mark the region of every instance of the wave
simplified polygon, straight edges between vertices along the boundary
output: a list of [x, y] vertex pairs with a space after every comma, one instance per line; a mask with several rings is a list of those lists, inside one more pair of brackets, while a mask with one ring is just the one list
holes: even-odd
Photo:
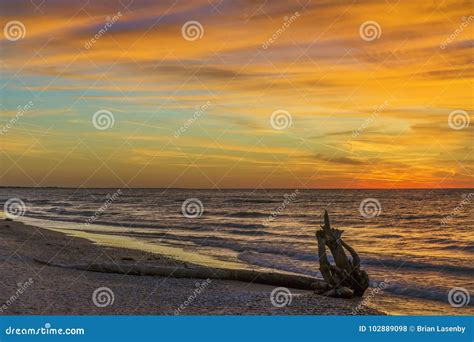
[[274, 235], [273, 233], [269, 233], [261, 230], [240, 230], [235, 229], [227, 231], [229, 234], [240, 235], [252, 235], [259, 236]]
[[446, 217], [446, 214], [430, 214], [426, 215], [420, 214], [409, 214], [403, 215], [403, 214], [396, 217], [401, 220], [408, 220], [427, 219], [441, 219]]
[[[449, 288], [441, 288], [425, 287], [419, 286], [409, 283], [395, 283], [389, 282], [387, 287], [385, 287], [383, 291], [398, 295], [400, 295], [415, 298], [431, 300], [443, 302], [448, 302], [448, 296]], [[469, 306], [474, 306], [474, 300], [470, 298], [470, 302], [466, 304]]]
[[444, 246], [439, 248], [439, 249], [448, 250], [456, 250], [468, 252], [474, 252], [474, 247], [473, 245], [465, 246], [451, 245], [447, 245], [449, 246]]
[[244, 228], [265, 228], [265, 225], [261, 224], [248, 224], [240, 223], [228, 222], [225, 222], [221, 223], [205, 223], [206, 226], [214, 227], [218, 228], [221, 227], [225, 227]]
[[382, 266], [387, 268], [402, 269], [408, 269], [417, 270], [442, 272], [455, 273], [461, 273], [469, 275], [474, 276], [474, 268], [466, 266], [459, 266], [446, 263], [447, 264], [435, 264], [423, 262], [418, 262], [408, 261], [401, 259], [376, 258], [364, 256], [362, 258], [363, 262], [362, 263], [363, 265]]
[[420, 241], [437, 244], [441, 244], [452, 243], [452, 239], [446, 238], [431, 237], [428, 237], [424, 238], [412, 238], [410, 239]]
[[402, 238], [402, 236], [397, 234], [382, 234], [380, 235], [374, 235], [374, 238], [382, 238], [386, 239], [385, 238], [389, 239], [394, 238]]
[[28, 204], [41, 204], [39, 205], [46, 204], [55, 204], [56, 206], [56, 202], [53, 200], [36, 200], [32, 199], [27, 201]]
[[276, 200], [278, 199], [272, 200], [274, 199], [243, 199], [233, 198], [235, 199], [230, 199], [224, 200], [224, 202], [229, 203], [254, 203], [258, 204], [275, 203], [282, 203], [284, 200], [284, 198], [280, 199]]
[[[220, 231], [222, 228], [224, 233], [226, 228], [257, 229], [265, 228], [265, 225], [260, 224], [229, 222], [210, 222], [197, 220], [194, 222], [186, 223], [186, 225], [179, 221], [172, 222], [166, 221], [161, 222], [154, 220], [126, 221], [115, 222], [113, 221], [105, 220], [101, 216], [98, 219], [93, 221], [92, 224], [97, 225], [110, 226], [115, 227], [160, 229], [194, 231]], [[65, 222], [86, 224], [87, 220], [93, 216], [81, 217], [53, 217], [49, 214], [43, 214], [30, 211], [24, 216], [33, 218], [58, 222]]]
[[310, 270], [307, 268], [302, 267], [295, 264], [290, 264], [286, 261], [288, 260], [280, 261], [270, 257], [268, 254], [256, 253], [252, 251], [244, 251], [238, 254], [238, 259], [252, 265], [268, 268], [289, 272], [322, 278], [322, 276], [320, 272], [316, 270]]
[[45, 209], [45, 211], [49, 214], [63, 215], [72, 216], [76, 216], [89, 217], [94, 216], [97, 211], [98, 210], [89, 210], [73, 211], [69, 210], [59, 207], [54, 207], [56, 208]]
[[270, 217], [271, 213], [255, 212], [237, 212], [233, 213], [229, 213], [224, 216], [230, 217], [249, 218], [266, 218]]

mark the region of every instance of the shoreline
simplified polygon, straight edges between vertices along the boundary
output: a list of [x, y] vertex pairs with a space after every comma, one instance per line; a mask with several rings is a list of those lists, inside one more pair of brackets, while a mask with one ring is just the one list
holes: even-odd
[[[186, 278], [126, 274], [134, 267], [165, 267], [179, 269], [194, 268], [199, 266], [159, 254], [139, 250], [99, 245], [85, 238], [69, 236], [61, 232], [33, 226], [17, 221], [0, 221], [0, 255], [3, 284], [0, 294], [0, 315], [118, 315], [288, 315], [350, 315], [356, 313], [360, 315], [385, 315], [380, 311], [366, 307], [360, 307], [361, 299], [340, 299], [324, 297], [307, 290], [288, 289], [291, 293], [287, 305], [280, 307], [271, 304], [271, 293], [277, 286], [235, 280]], [[78, 265], [111, 264], [123, 269], [123, 274], [59, 267], [52, 264]], [[94, 299], [93, 293], [103, 294]], [[37, 261], [47, 261], [51, 266]], [[211, 272], [216, 268], [208, 268]]]

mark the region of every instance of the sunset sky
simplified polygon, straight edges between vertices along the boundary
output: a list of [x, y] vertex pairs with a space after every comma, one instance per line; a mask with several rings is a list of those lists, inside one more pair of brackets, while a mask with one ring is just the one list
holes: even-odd
[[[472, 1], [306, 1], [238, 1], [222, 0], [164, 1], [138, 0], [100, 1], [18, 0], [1, 2], [0, 9], [2, 30], [1, 43], [0, 186], [140, 187], [245, 188], [406, 188], [474, 187], [473, 121], [473, 33], [474, 23]], [[113, 125], [98, 130], [92, 117], [99, 111], [113, 114]], [[182, 26], [191, 21], [199, 36], [190, 37]], [[291, 125], [272, 121], [273, 112], [291, 120]], [[20, 32], [19, 37], [7, 31], [15, 22]], [[30, 104], [20, 115], [17, 110]]]

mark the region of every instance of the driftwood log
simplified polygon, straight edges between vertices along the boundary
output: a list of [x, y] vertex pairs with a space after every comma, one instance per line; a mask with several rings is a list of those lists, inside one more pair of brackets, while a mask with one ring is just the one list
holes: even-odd
[[132, 275], [141, 275], [180, 278], [210, 279], [231, 280], [241, 281], [251, 283], [256, 283], [277, 286], [282, 286], [296, 289], [309, 290], [315, 291], [321, 293], [329, 290], [330, 288], [323, 280], [311, 277], [290, 274], [271, 272], [264, 272], [242, 269], [229, 269], [198, 267], [180, 267], [158, 266], [115, 264], [80, 264], [72, 265], [53, 263], [37, 259], [34, 259], [35, 262], [50, 266], [105, 273], [114, 273]]

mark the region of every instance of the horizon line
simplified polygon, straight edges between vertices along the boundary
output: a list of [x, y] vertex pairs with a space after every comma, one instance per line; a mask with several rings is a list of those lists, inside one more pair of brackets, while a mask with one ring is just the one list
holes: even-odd
[[84, 187], [62, 186], [43, 186], [39, 187], [29, 186], [0, 186], [0, 188], [13, 188], [36, 189], [106, 189], [134, 189], [165, 190], [470, 190], [474, 190], [474, 187], [460, 187], [430, 188], [429, 187], [423, 188], [424, 187], [416, 188], [296, 188], [291, 187], [283, 188], [232, 188], [228, 187], [218, 188], [197, 188], [175, 187], [127, 187], [123, 188], [119, 187]]

